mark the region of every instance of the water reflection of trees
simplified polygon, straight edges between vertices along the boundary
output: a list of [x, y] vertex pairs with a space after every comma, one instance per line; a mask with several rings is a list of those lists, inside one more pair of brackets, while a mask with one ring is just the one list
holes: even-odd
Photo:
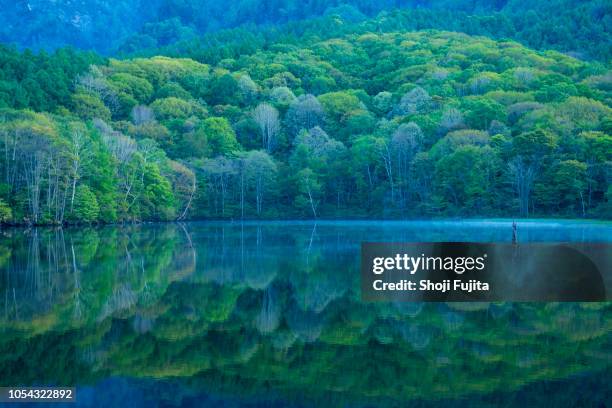
[[[609, 303], [511, 304], [360, 303], [357, 249], [361, 236], [350, 236], [337, 229], [299, 225], [289, 229], [281, 224], [220, 224], [202, 225], [194, 224], [72, 230], [6, 231], [0, 242], [0, 289], [5, 296], [4, 313], [0, 318], [0, 356], [10, 349], [15, 358], [0, 361], [0, 373], [16, 373], [24, 384], [44, 377], [51, 382], [81, 377], [69, 373], [69, 366], [51, 371], [51, 355], [27, 355], [33, 340], [41, 350], [74, 350], [82, 378], [111, 375], [162, 378], [175, 377], [188, 379], [192, 386], [213, 390], [217, 387], [243, 394], [259, 394], [266, 386], [289, 395], [307, 395], [317, 399], [326, 393], [343, 396], [346, 401], [380, 402], [391, 397], [391, 405], [410, 398], [448, 397], [515, 389], [533, 381], [565, 377], [580, 371], [610, 369], [609, 337], [612, 307]], [[19, 369], [18, 360], [40, 359], [39, 372]]]
[[0, 290], [4, 298], [4, 322], [18, 321], [25, 322], [50, 314], [67, 324], [85, 318], [89, 320], [102, 320], [123, 310], [130, 310], [138, 303], [147, 303], [157, 289], [157, 298], [169, 283], [191, 274], [195, 267], [193, 254], [186, 242], [183, 231], [175, 227], [143, 228], [134, 226], [125, 228], [77, 229], [52, 229], [36, 228], [28, 230], [5, 230], [0, 241]]

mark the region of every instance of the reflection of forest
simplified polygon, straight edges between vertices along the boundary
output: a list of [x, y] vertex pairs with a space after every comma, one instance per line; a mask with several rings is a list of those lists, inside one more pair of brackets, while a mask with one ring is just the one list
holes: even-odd
[[267, 391], [290, 398], [361, 402], [388, 400], [390, 405], [412, 398], [454, 397], [518, 389], [527, 383], [610, 369], [611, 303], [483, 304], [360, 303], [357, 237], [326, 228], [303, 225], [288, 229], [279, 224], [262, 227], [255, 225], [170, 225], [118, 227], [95, 229], [40, 229], [3, 231], [0, 241], [0, 386], [46, 382], [70, 385], [92, 383], [110, 376], [164, 379], [178, 378], [196, 388], [258, 396]]

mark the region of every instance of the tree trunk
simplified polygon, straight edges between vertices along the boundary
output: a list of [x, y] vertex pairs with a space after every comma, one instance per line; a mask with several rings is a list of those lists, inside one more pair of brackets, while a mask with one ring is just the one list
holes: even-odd
[[317, 218], [316, 210], [316, 206], [314, 205], [314, 201], [312, 195], [310, 187], [308, 187], [308, 194], [314, 218]]

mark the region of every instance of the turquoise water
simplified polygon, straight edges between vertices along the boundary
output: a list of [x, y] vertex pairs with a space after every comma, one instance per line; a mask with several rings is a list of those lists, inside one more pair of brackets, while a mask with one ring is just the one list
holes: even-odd
[[[512, 240], [511, 221], [503, 220], [399, 222], [369, 221], [207, 223], [165, 224], [79, 229], [10, 229], [0, 231], [0, 386], [60, 385], [77, 387], [77, 406], [356, 406], [552, 406], [601, 406], [611, 394], [608, 382], [612, 369], [612, 305], [608, 303], [364, 303], [360, 301], [359, 248], [362, 241], [426, 242], [431, 241], [503, 242]], [[518, 222], [518, 235], [521, 242], [612, 242], [611, 222], [533, 220]]]

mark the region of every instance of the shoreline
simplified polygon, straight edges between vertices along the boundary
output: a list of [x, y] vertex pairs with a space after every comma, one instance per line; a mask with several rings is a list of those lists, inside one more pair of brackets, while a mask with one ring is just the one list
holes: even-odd
[[413, 218], [409, 219], [385, 218], [329, 218], [307, 219], [286, 218], [268, 219], [203, 219], [163, 221], [136, 221], [130, 222], [79, 224], [72, 223], [56, 224], [0, 224], [0, 231], [7, 229], [21, 229], [25, 230], [38, 228], [53, 229], [93, 228], [116, 227], [128, 227], [148, 225], [191, 224], [200, 224], [204, 223], [217, 224], [269, 224], [282, 223], [314, 225], [321, 224], [321, 225], [345, 222], [365, 224], [378, 223], [396, 224], [407, 223], [445, 222], [454, 224], [465, 223], [478, 223], [507, 224], [511, 227], [513, 222], [524, 226], [531, 223], [584, 224], [599, 224], [612, 227], [612, 220], [608, 219], [584, 218], [503, 218], [442, 218]]

